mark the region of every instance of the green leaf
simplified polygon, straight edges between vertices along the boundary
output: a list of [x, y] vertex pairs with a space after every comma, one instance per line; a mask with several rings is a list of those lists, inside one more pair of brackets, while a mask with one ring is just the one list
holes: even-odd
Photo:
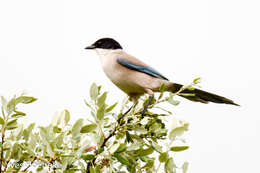
[[[98, 145], [102, 145], [102, 144], [104, 141], [105, 140], [105, 136], [103, 135], [101, 135], [97, 137], [96, 141]], [[102, 148], [103, 148], [103, 147], [102, 146]]]
[[126, 157], [122, 154], [114, 153], [114, 157], [122, 164], [127, 166], [131, 166], [131, 164]]
[[21, 153], [22, 153], [20, 145], [16, 142], [16, 144], [15, 142], [12, 148], [12, 152], [11, 156], [12, 158], [17, 160], [20, 159]]
[[58, 133], [60, 133], [62, 131], [61, 128], [57, 127], [59, 126], [54, 126], [53, 128], [53, 132]]
[[22, 124], [18, 124], [18, 125], [16, 129], [13, 133], [14, 137], [15, 135], [15, 140], [18, 141], [20, 140], [23, 134], [23, 129], [24, 131], [23, 126]]
[[39, 172], [43, 171], [43, 166], [41, 165], [37, 167], [39, 168], [36, 169], [37, 172]]
[[[51, 147], [49, 138], [50, 132], [48, 132], [49, 129], [45, 127], [39, 127], [40, 131], [40, 135], [42, 140], [41, 141], [43, 142], [44, 146], [44, 150], [47, 152], [48, 156], [53, 157], [54, 157], [55, 154], [54, 153], [52, 147]], [[50, 125], [49, 127], [51, 127]]]
[[[37, 141], [39, 136], [37, 134], [37, 136], [33, 134], [30, 134], [30, 139], [28, 143], [29, 144], [28, 148], [30, 153], [33, 155], [35, 154], [36, 144], [37, 146]], [[25, 140], [28, 141], [28, 138]]]
[[187, 150], [189, 147], [190, 146], [173, 146], [175, 147], [171, 147], [170, 150], [176, 152]]
[[98, 94], [99, 94], [102, 87], [103, 86], [98, 86]]
[[1, 116], [0, 118], [0, 124], [3, 125], [5, 123], [3, 118]]
[[164, 92], [166, 88], [166, 86], [164, 82], [160, 87], [159, 91], [162, 92]]
[[154, 165], [154, 160], [148, 160], [144, 166], [141, 168], [149, 169], [153, 167]]
[[109, 153], [113, 153], [117, 150], [120, 145], [121, 144], [117, 142], [119, 141], [115, 140], [113, 144], [112, 144], [110, 148], [109, 146]]
[[64, 110], [64, 120], [67, 125], [70, 120], [70, 114], [68, 110]]
[[27, 140], [29, 139], [29, 135], [31, 135], [31, 133], [35, 125], [35, 123], [31, 123], [23, 132], [24, 139]]
[[188, 162], [184, 162], [184, 164], [182, 166], [183, 173], [187, 173], [189, 163]]
[[64, 157], [66, 158], [62, 158], [62, 168], [61, 166], [62, 172], [65, 172], [66, 171], [68, 166], [69, 166], [69, 162], [71, 159], [72, 158]]
[[[161, 146], [156, 142], [152, 140], [153, 141], [149, 141], [152, 143], [154, 149], [155, 148], [157, 151], [162, 152], [162, 146]], [[159, 141], [158, 140], [158, 142], [159, 142]]]
[[33, 102], [37, 100], [37, 98], [26, 96], [21, 96], [15, 99], [16, 103], [16, 104], [23, 103], [24, 104], [28, 104]]
[[174, 100], [171, 98], [169, 98], [168, 101], [169, 103], [175, 106], [179, 105], [180, 101], [176, 100]]
[[201, 78], [200, 77], [193, 80], [194, 85], [195, 84], [197, 84], [201, 82]]
[[3, 106], [6, 106], [7, 104], [7, 99], [6, 101], [5, 97], [1, 96], [1, 102]]
[[4, 98], [6, 97], [1, 96], [2, 110], [3, 112], [3, 108], [6, 112], [7, 110], [7, 105], [8, 103], [6, 99]]
[[162, 153], [159, 155], [159, 161], [162, 162], [166, 162], [168, 158], [168, 153], [166, 152]]
[[6, 126], [7, 131], [8, 130], [11, 130], [17, 128], [18, 122], [17, 124], [17, 119], [16, 119], [9, 121]]
[[88, 133], [96, 129], [97, 125], [95, 124], [90, 124], [83, 126], [80, 131], [80, 133]]
[[126, 143], [121, 143], [115, 152], [118, 153], [125, 151], [127, 148]]
[[78, 119], [74, 124], [72, 128], [72, 135], [73, 137], [77, 136], [80, 132], [81, 128], [83, 124], [83, 119]]
[[91, 166], [90, 167], [89, 171], [90, 169], [90, 173], [96, 173], [95, 169]]
[[160, 100], [163, 96], [164, 90], [165, 92], [166, 86], [164, 82], [160, 87], [159, 92], [160, 90], [160, 96], [159, 94], [158, 100]]
[[99, 154], [103, 152], [104, 150], [103, 146], [102, 148], [99, 149], [94, 152], [97, 154]]
[[26, 116], [26, 114], [22, 112], [16, 111], [15, 110], [15, 114], [12, 114], [11, 117], [15, 118], [19, 118], [25, 116]]
[[103, 106], [98, 108], [97, 113], [97, 117], [100, 121], [101, 120], [104, 118], [105, 110], [105, 103]]
[[91, 154], [87, 154], [80, 156], [85, 160], [93, 160], [95, 157], [95, 155]]
[[58, 135], [55, 139], [55, 143], [57, 147], [62, 147], [60, 146], [64, 144], [64, 133], [63, 135], [62, 133]]
[[177, 127], [172, 130], [171, 131], [169, 134], [169, 136], [170, 140], [174, 140], [176, 136], [181, 136], [186, 130], [187, 132], [187, 127], [185, 126], [179, 126], [181, 127]]
[[187, 88], [188, 90], [193, 91], [195, 90], [195, 88], [191, 86]]
[[177, 95], [180, 95], [186, 97], [192, 97], [196, 95], [192, 93], [180, 93]]
[[117, 102], [107, 108], [105, 111], [107, 113], [111, 111], [115, 108], [118, 103]]
[[96, 100], [98, 96], [98, 86], [94, 83], [93, 83], [90, 88], [90, 96], [92, 100]]
[[96, 166], [96, 170], [95, 168], [96, 173], [100, 173], [100, 169], [99, 166]]
[[11, 114], [15, 109], [16, 104], [15, 103], [15, 99], [14, 98], [10, 100], [7, 105], [7, 114]]
[[137, 155], [140, 157], [146, 156], [152, 154], [154, 151], [155, 150], [151, 147], [150, 147], [146, 149], [141, 149], [137, 150]]
[[105, 101], [107, 96], [107, 92], [104, 92], [98, 99], [97, 105], [99, 106], [97, 107], [103, 107], [105, 105]]
[[123, 113], [121, 113], [117, 115], [117, 119], [120, 119], [123, 115], [124, 117]]
[[126, 133], [126, 137], [127, 143], [133, 143], [134, 142], [129, 132], [127, 130]]
[[176, 166], [173, 160], [173, 159], [174, 158], [168, 158], [165, 164], [164, 170], [165, 168], [165, 173], [176, 173], [176, 168], [175, 170]]

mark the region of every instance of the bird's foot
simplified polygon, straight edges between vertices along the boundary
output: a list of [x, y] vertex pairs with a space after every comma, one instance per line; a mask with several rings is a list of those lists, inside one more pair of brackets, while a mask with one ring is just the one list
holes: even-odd
[[153, 99], [153, 96], [149, 96], [149, 98], [141, 114], [143, 116], [144, 116], [147, 110]]

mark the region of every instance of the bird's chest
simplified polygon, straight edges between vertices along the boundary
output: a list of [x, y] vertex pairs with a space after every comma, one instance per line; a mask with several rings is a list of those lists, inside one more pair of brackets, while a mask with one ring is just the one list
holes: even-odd
[[103, 70], [110, 80], [118, 87], [122, 90], [127, 93], [134, 93], [139, 91], [143, 92], [143, 89], [141, 88], [140, 87], [136, 81], [136, 79], [130, 70], [125, 67], [121, 65], [117, 62], [117, 58], [121, 56], [117, 54], [113, 54], [107, 55], [107, 54], [103, 56], [101, 55], [99, 56], [100, 58]]
[[116, 58], [109, 58], [111, 59], [106, 59], [102, 61], [101, 60], [103, 70], [105, 73], [110, 79], [113, 83], [120, 83], [120, 81], [124, 80], [126, 73], [125, 74], [125, 69], [123, 68], [117, 63]]

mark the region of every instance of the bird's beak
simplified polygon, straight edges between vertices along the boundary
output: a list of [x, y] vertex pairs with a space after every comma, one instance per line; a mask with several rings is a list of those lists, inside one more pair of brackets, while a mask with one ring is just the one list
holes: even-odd
[[93, 49], [97, 48], [93, 45], [89, 46], [84, 49]]

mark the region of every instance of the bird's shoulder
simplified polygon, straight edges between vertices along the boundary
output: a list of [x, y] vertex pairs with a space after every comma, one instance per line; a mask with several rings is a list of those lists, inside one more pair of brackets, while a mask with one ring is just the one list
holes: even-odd
[[118, 54], [117, 58], [133, 64], [140, 66], [148, 67], [148, 65], [134, 56], [127, 53], [123, 51], [122, 51]]
[[137, 71], [143, 73], [147, 74], [154, 77], [159, 78], [166, 80], [169, 80], [165, 77], [159, 72], [153, 68], [144, 63], [140, 60], [126, 53], [124, 53], [122, 52], [121, 56], [118, 56], [117, 61], [117, 63], [129, 69]]

